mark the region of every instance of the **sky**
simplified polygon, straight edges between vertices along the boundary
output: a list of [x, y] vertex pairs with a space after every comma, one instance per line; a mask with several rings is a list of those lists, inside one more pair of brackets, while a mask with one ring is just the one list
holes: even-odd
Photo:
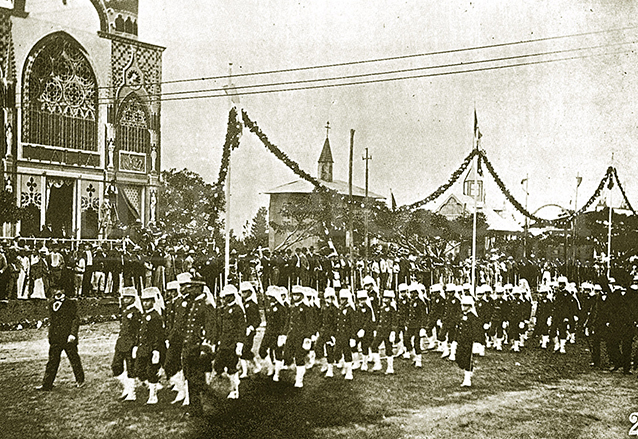
[[[166, 46], [163, 56], [163, 81], [227, 75], [230, 62], [235, 74], [376, 59], [619, 29], [624, 30], [485, 49], [297, 72], [233, 78], [237, 86], [378, 72], [595, 46], [603, 47], [559, 55], [565, 56], [604, 53], [608, 55], [469, 73], [446, 75], [362, 85], [242, 96], [240, 103], [269, 139], [314, 176], [329, 120], [335, 179], [348, 180], [349, 130], [355, 129], [354, 184], [364, 186], [364, 149], [370, 149], [370, 189], [389, 198], [391, 190], [400, 206], [420, 200], [444, 183], [473, 147], [474, 109], [478, 116], [483, 148], [513, 195], [525, 205], [525, 194], [520, 182], [529, 174], [529, 211], [550, 203], [573, 209], [577, 175], [584, 177], [577, 194], [579, 208], [593, 192], [613, 159], [630, 200], [638, 206], [638, 180], [632, 178], [638, 163], [636, 108], [638, 93], [636, 44], [617, 45], [638, 40], [638, 16], [635, 2], [559, 0], [539, 1], [327, 0], [288, 1], [280, 0], [192, 0], [186, 3], [169, 0], [141, 0], [138, 21], [140, 40]], [[192, 169], [210, 183], [217, 179], [230, 102], [226, 97], [162, 102], [162, 168]], [[262, 192], [298, 178], [262, 146], [247, 130], [232, 158], [231, 185], [231, 225], [237, 232], [269, 199]], [[218, 88], [227, 83], [227, 79], [163, 85], [163, 92]], [[487, 205], [504, 206], [494, 186], [487, 185]], [[419, 71], [420, 74], [456, 70], [450, 69]]]

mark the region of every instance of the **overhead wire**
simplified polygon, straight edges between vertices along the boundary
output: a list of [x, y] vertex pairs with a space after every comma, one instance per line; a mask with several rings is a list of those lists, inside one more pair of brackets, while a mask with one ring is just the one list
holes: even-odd
[[[349, 86], [362, 85], [423, 78], [444, 76], [512, 68], [517, 67], [536, 65], [602, 56], [607, 56], [631, 53], [635, 52], [635, 50], [626, 49], [617, 51], [566, 57], [543, 60], [522, 62], [511, 64], [442, 72], [386, 78], [381, 78], [362, 81], [357, 81], [333, 84], [325, 84], [277, 89], [249, 91], [233, 93], [233, 95], [242, 96], [308, 90]], [[145, 97], [150, 101], [155, 102], [181, 101], [200, 99], [207, 99], [227, 97], [229, 95], [225, 93], [205, 95], [168, 97], [154, 96]], [[103, 99], [101, 105], [109, 104], [113, 101]], [[627, 42], [621, 44], [634, 44], [638, 41]], [[144, 95], [139, 98], [145, 99]]]
[[[465, 66], [518, 59], [552, 55], [574, 52], [633, 44], [638, 43], [638, 40], [609, 44], [604, 44], [592, 46], [541, 52], [528, 54], [524, 54], [478, 60], [463, 61], [454, 63], [427, 66], [376, 72], [330, 77], [268, 83], [233, 86], [232, 92], [240, 90], [247, 89], [311, 83], [318, 82], [335, 81], [349, 79], [379, 76], [402, 73]], [[187, 90], [149, 94], [145, 96], [172, 96], [199, 93], [220, 92], [228, 90], [226, 87], [218, 87], [218, 88]], [[237, 92], [238, 96], [244, 93]]]
[[[628, 26], [628, 27], [609, 29], [555, 36], [501, 43], [435, 51], [421, 53], [371, 59], [307, 66], [251, 72], [233, 74], [232, 77], [245, 77], [295, 72], [349, 66], [373, 63], [392, 61], [422, 57], [456, 53], [488, 49], [512, 46], [580, 37], [598, 35], [606, 33], [621, 32], [638, 29], [638, 26]], [[148, 85], [159, 85], [183, 83], [188, 82], [227, 79], [230, 75], [217, 75], [215, 76], [186, 78], [148, 83]], [[116, 88], [119, 86], [102, 86], [98, 89], [109, 89]]]

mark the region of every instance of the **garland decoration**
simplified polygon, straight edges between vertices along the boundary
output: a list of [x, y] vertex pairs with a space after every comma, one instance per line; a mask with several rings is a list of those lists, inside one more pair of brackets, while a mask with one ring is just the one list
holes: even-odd
[[473, 149], [469, 155], [464, 160], [458, 169], [454, 172], [446, 183], [442, 185], [425, 198], [412, 204], [400, 207], [399, 210], [411, 210], [416, 209], [438, 198], [450, 188], [458, 179], [468, 167], [475, 155], [479, 154], [478, 149]]
[[618, 177], [616, 168], [613, 168], [613, 176], [620, 190], [623, 197], [624, 201], [629, 209], [632, 213], [633, 215], [637, 215], [636, 211], [634, 209], [629, 201], [627, 197], [624, 189], [620, 182], [619, 178]]
[[230, 161], [231, 151], [239, 147], [239, 142], [242, 135], [243, 127], [241, 122], [238, 118], [238, 114], [236, 108], [232, 107], [229, 113], [228, 120], [226, 137], [222, 152], [222, 157], [217, 181], [215, 185], [215, 197], [213, 209], [217, 212], [222, 209], [225, 202], [225, 199], [223, 191]]
[[535, 216], [524, 208], [511, 194], [504, 184], [491, 163], [488, 159], [484, 151], [479, 152], [490, 174], [503, 194], [518, 212], [530, 219], [540, 224], [549, 225], [564, 225], [583, 213], [599, 198], [607, 182], [611, 179], [614, 168], [610, 167], [607, 170], [605, 175], [599, 184], [595, 192], [583, 206], [577, 211], [570, 213], [570, 215], [553, 220], [548, 220]]

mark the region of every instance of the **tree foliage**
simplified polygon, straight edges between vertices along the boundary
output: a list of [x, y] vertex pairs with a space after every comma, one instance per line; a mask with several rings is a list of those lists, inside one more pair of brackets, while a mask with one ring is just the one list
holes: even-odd
[[7, 223], [14, 224], [23, 220], [29, 220], [32, 215], [28, 208], [18, 206], [15, 192], [4, 189], [0, 191], [0, 216], [2, 223]]
[[216, 198], [218, 193], [212, 185], [205, 182], [199, 174], [185, 169], [181, 170], [171, 169], [162, 172], [162, 183], [159, 189], [157, 219], [159, 227], [171, 236], [190, 236], [196, 238], [221, 238], [220, 232], [222, 225], [218, 219], [218, 213], [215, 207]]

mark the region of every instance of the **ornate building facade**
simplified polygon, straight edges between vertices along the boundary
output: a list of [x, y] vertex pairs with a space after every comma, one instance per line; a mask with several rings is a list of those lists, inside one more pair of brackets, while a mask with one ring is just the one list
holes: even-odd
[[0, 2], [0, 88], [4, 133], [0, 138], [2, 188], [15, 193], [19, 204], [32, 212], [31, 219], [15, 225], [4, 225], [3, 236], [38, 236], [44, 228], [49, 236], [71, 238], [91, 238], [106, 237], [114, 226], [140, 222], [145, 225], [155, 221], [156, 197], [161, 161], [160, 128], [162, 61], [163, 47], [139, 41], [137, 35], [138, 0], [74, 0], [4, 1]]

